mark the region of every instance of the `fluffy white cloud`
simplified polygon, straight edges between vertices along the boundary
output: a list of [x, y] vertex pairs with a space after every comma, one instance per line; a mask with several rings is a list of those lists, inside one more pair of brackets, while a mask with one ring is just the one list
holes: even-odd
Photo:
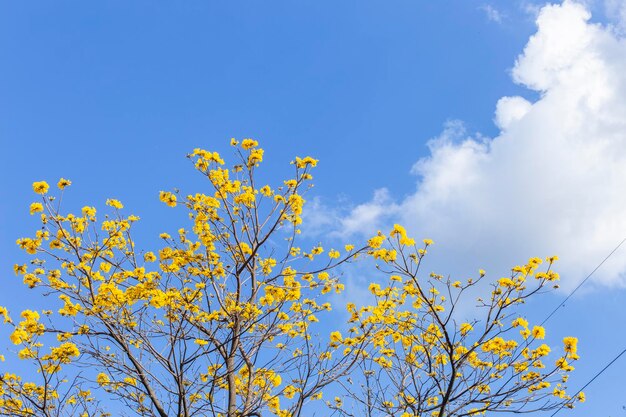
[[[537, 32], [529, 40], [513, 69], [513, 80], [542, 95], [534, 104], [520, 97], [504, 97], [497, 103], [495, 120], [501, 131], [494, 139], [467, 135], [461, 122], [449, 123], [441, 135], [429, 142], [430, 156], [416, 162], [412, 170], [418, 177], [416, 192], [395, 202], [386, 190], [378, 190], [372, 200], [354, 208], [350, 214], [339, 220], [339, 230], [349, 233], [362, 232], [367, 234], [396, 222], [404, 223], [416, 237], [432, 237], [435, 241], [428, 267], [443, 273], [470, 275], [480, 266], [502, 275], [512, 266], [532, 256], [560, 255], [559, 267], [564, 287], [570, 288], [582, 279], [626, 234], [626, 40], [611, 27], [590, 23], [590, 12], [580, 3], [566, 1], [559, 5], [546, 5], [537, 16]], [[622, 248], [594, 276], [594, 282], [610, 285], [626, 285], [626, 248]]]
[[533, 105], [524, 98], [517, 96], [512, 97], [503, 97], [497, 102], [496, 109], [496, 117], [495, 121], [498, 127], [503, 131], [508, 129], [513, 124], [523, 118]]

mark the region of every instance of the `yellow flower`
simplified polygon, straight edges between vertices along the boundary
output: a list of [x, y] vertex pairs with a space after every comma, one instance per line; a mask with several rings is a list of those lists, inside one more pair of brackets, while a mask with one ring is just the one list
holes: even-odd
[[272, 268], [276, 266], [276, 260], [272, 258], [266, 258], [268, 259], [260, 260], [258, 264], [262, 267], [262, 271], [265, 276], [266, 274], [266, 276], [270, 274], [272, 270]]
[[430, 239], [424, 239], [423, 241], [426, 246], [432, 245], [434, 242]]
[[137, 380], [135, 378], [129, 377], [125, 377], [124, 380], [124, 382], [132, 386], [136, 386], [137, 384]]
[[283, 389], [283, 395], [288, 399], [292, 399], [297, 392], [298, 392], [298, 389], [290, 384]]
[[323, 253], [324, 251], [323, 247], [319, 246], [318, 246], [311, 249], [311, 254], [313, 255], [317, 255]]
[[24, 275], [23, 282], [26, 285], [31, 289], [41, 282], [41, 278], [40, 280], [36, 275], [29, 273]]
[[463, 336], [464, 336], [468, 333], [473, 330], [473, 326], [469, 323], [462, 323], [460, 326], [460, 331]]
[[532, 336], [537, 339], [544, 339], [545, 337], [545, 330], [543, 327], [539, 326], [534, 326], [532, 330]]
[[109, 384], [110, 380], [109, 376], [107, 374], [103, 373], [99, 373], [96, 378], [96, 382], [101, 386]]
[[384, 242], [385, 236], [381, 234], [380, 233], [376, 236], [369, 239], [367, 243], [371, 248], [376, 249], [381, 247], [383, 242]]
[[564, 345], [564, 349], [572, 358], [576, 359], [578, 358], [577, 353], [577, 345], [578, 339], [574, 337], [565, 337], [563, 340]]
[[275, 386], [279, 386], [282, 382], [282, 378], [280, 375], [276, 374], [275, 373], [272, 379], [272, 384]]
[[14, 331], [10, 336], [10, 340], [11, 340], [13, 344], [17, 345], [22, 343], [24, 340], [28, 340], [29, 337], [27, 332], [19, 327], [14, 330]]
[[245, 242], [240, 242], [239, 246], [240, 250], [243, 254], [252, 254], [252, 248]]
[[252, 139], [244, 139], [241, 143], [241, 147], [245, 150], [247, 150], [258, 146], [258, 142]]
[[71, 357], [79, 357], [80, 353], [76, 345], [70, 342], [66, 342], [57, 347], [52, 349], [51, 355], [54, 360], [67, 364], [71, 362]]
[[338, 331], [333, 331], [335, 332], [331, 332], [330, 337], [331, 342], [334, 343], [338, 343], [342, 341], [343, 340], [342, 337], [341, 333]]
[[303, 158], [296, 157], [295, 161], [294, 162], [297, 168], [304, 168], [308, 165], [312, 166], [310, 167], [315, 167], [317, 164], [318, 160], [312, 158], [312, 157], [308, 156]]
[[[569, 372], [574, 370], [574, 367], [569, 364], [566, 359], [562, 357], [563, 358], [559, 358], [556, 362], [556, 366], [560, 369]], [[564, 375], [565, 378], [568, 375]], [[565, 379], [564, 382], [566, 382]]]
[[43, 206], [41, 203], [35, 202], [37, 203], [32, 203], [30, 206], [30, 214], [32, 215], [38, 212], [42, 212], [43, 210]]
[[515, 286], [515, 284], [510, 278], [502, 277], [498, 282], [500, 286], [507, 287], [511, 287]]
[[272, 194], [273, 193], [271, 188], [267, 185], [265, 185], [259, 190], [263, 196], [270, 197]]
[[63, 316], [76, 316], [76, 314], [82, 310], [82, 306], [79, 303], [73, 304], [68, 296], [63, 294], [58, 297], [65, 303], [64, 307], [58, 310], [59, 314]]
[[35, 240], [28, 238], [21, 238], [16, 241], [17, 245], [22, 249], [26, 250], [27, 253], [31, 254], [35, 254], [41, 243], [41, 241], [39, 240]]
[[394, 236], [399, 234], [401, 236], [406, 236], [406, 232], [405, 228], [398, 224], [394, 224], [392, 231], [390, 232], [390, 236]]
[[88, 206], [84, 206], [82, 209], [82, 212], [85, 217], [93, 218], [96, 214], [96, 209], [93, 207]]
[[381, 288], [379, 284], [375, 283], [371, 283], [368, 288], [371, 293], [375, 295], [377, 295], [381, 290]]
[[13, 267], [15, 275], [23, 274], [26, 273], [27, 269], [27, 265], [25, 264], [21, 265], [17, 264], [14, 264], [14, 267]]
[[106, 205], [110, 206], [117, 209], [122, 209], [123, 207], [122, 203], [118, 200], [114, 199], [109, 199], [106, 201]]
[[62, 190], [66, 187], [71, 185], [71, 181], [63, 178], [62, 178], [58, 181], [57, 186], [58, 188]]
[[4, 319], [4, 323], [8, 323], [11, 322], [11, 319], [9, 315], [8, 310], [4, 307], [0, 306], [0, 317], [1, 315]]
[[160, 201], [165, 203], [166, 204], [170, 207], [175, 207], [177, 204], [177, 199], [176, 195], [170, 192], [161, 191], [159, 195]]
[[513, 327], [517, 327], [520, 326], [525, 328], [528, 327], [528, 321], [520, 317], [513, 320], [512, 325]]
[[248, 167], [256, 166], [257, 165], [261, 162], [263, 161], [263, 157], [264, 151], [263, 149], [252, 149], [250, 153], [247, 163]]
[[49, 188], [49, 186], [47, 182], [43, 181], [38, 181], [40, 182], [34, 182], [32, 185], [34, 192], [38, 194], [46, 194]]

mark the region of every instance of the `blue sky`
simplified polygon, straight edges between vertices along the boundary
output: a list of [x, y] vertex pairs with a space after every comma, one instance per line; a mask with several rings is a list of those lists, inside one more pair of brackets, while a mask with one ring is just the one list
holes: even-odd
[[[184, 156], [196, 146], [226, 152], [230, 137], [258, 139], [266, 150], [270, 177], [283, 178], [293, 155], [311, 155], [319, 159], [309, 215], [317, 230], [335, 238], [356, 240], [376, 228], [403, 221], [416, 237], [434, 237], [432, 269], [465, 276], [484, 264], [498, 277], [509, 267], [532, 256], [562, 255], [563, 288], [572, 289], [626, 234], [624, 197], [626, 148], [624, 77], [626, 58], [624, 48], [625, 6], [618, 1], [573, 3], [542, 9], [542, 2], [496, 1], [393, 2], [363, 1], [133, 2], [4, 2], [0, 6], [0, 166], [2, 181], [0, 208], [0, 266], [4, 283], [0, 304], [19, 306], [28, 296], [12, 275], [12, 264], [25, 258], [14, 245], [15, 239], [30, 233], [35, 226], [27, 211], [33, 180], [69, 178], [74, 182], [66, 203], [71, 207], [103, 203], [109, 196], [121, 199], [129, 210], [142, 217], [142, 233], [148, 243], [159, 232], [175, 225], [157, 199], [158, 190], [176, 187], [190, 191], [202, 186]], [[548, 324], [554, 335], [578, 334], [583, 358], [571, 386], [580, 386], [626, 345], [624, 331], [626, 248], [622, 249]], [[626, 416], [624, 385], [617, 382], [626, 369], [625, 357], [587, 389], [588, 403], [568, 415]], [[540, 320], [565, 296], [564, 291], [539, 299], [528, 314]], [[310, 230], [311, 239], [326, 239]]]

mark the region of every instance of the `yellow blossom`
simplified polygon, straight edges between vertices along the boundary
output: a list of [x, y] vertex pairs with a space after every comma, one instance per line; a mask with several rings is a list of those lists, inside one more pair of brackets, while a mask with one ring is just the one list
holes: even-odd
[[99, 373], [96, 378], [96, 381], [99, 385], [104, 386], [110, 383], [110, 379], [108, 375], [104, 373]]
[[539, 326], [534, 326], [532, 330], [532, 336], [537, 339], [544, 339], [545, 337], [545, 330], [543, 327]]
[[469, 323], [462, 323], [460, 326], [460, 331], [463, 336], [464, 336], [468, 333], [473, 330], [473, 326]]
[[177, 204], [177, 199], [176, 195], [170, 192], [162, 191], [160, 191], [159, 196], [160, 201], [163, 202], [170, 207], [175, 207]]
[[30, 214], [32, 215], [38, 212], [42, 212], [43, 210], [43, 206], [41, 203], [37, 202], [30, 204]]
[[245, 139], [241, 142], [241, 146], [244, 150], [248, 150], [250, 149], [258, 146], [258, 142], [252, 139]]
[[565, 352], [571, 357], [575, 359], [579, 358], [578, 357], [577, 352], [577, 345], [578, 339], [575, 337], [565, 337], [563, 340]]
[[58, 188], [62, 190], [68, 186], [72, 185], [71, 184], [71, 181], [67, 179], [62, 178], [58, 181], [57, 186]]
[[368, 244], [371, 248], [375, 249], [380, 248], [383, 242], [384, 242], [385, 236], [383, 235], [379, 233], [378, 235], [373, 237], [368, 240]]
[[118, 200], [114, 199], [107, 199], [106, 204], [107, 205], [112, 207], [116, 209], [122, 209], [123, 207], [122, 203]]
[[335, 332], [331, 332], [330, 337], [331, 343], [338, 343], [342, 341], [343, 339], [341, 333], [337, 331], [333, 331]]
[[83, 215], [84, 216], [88, 218], [93, 218], [96, 214], [96, 209], [93, 207], [88, 206], [84, 206], [81, 211], [82, 211]]
[[309, 156], [303, 158], [297, 157], [296, 158], [294, 162], [298, 169], [299, 168], [305, 168], [308, 166], [315, 167], [319, 161]]
[[38, 181], [40, 182], [34, 182], [32, 185], [34, 192], [38, 194], [46, 194], [49, 188], [49, 186], [47, 182], [43, 181]]

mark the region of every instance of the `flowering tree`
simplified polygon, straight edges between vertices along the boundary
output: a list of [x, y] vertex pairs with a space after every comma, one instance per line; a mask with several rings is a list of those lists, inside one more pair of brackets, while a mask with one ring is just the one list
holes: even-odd
[[560, 278], [551, 268], [557, 256], [547, 258], [548, 266], [545, 271], [537, 271], [542, 259], [532, 257], [526, 265], [513, 267], [512, 276], [503, 278], [492, 284], [489, 299], [478, 298], [478, 306], [471, 314], [480, 318], [467, 321], [463, 319], [468, 313], [458, 313], [459, 304], [468, 302], [467, 292], [485, 278], [485, 271], [480, 270], [478, 278], [463, 282], [432, 273], [426, 277], [419, 273], [420, 265], [432, 240], [425, 239], [423, 246], [418, 246], [401, 225], [395, 225], [388, 238], [380, 234], [369, 241], [369, 254], [382, 263], [378, 268], [387, 276], [387, 285], [372, 283], [368, 288], [376, 300], [373, 304], [358, 308], [353, 304], [348, 305], [354, 327], [349, 331], [357, 334], [366, 327], [371, 340], [361, 362], [359, 383], [343, 383], [348, 399], [338, 398], [327, 404], [341, 415], [386, 415], [406, 417], [431, 415], [436, 417], [481, 415], [493, 412], [528, 413], [565, 407], [572, 408], [575, 401], [583, 402], [586, 398], [581, 391], [575, 399], [566, 393], [566, 385], [573, 362], [578, 359], [576, 337], [563, 338], [563, 349], [557, 359], [547, 361], [552, 348], [540, 341], [546, 337], [542, 326], [530, 327], [527, 320], [519, 316], [516, 307]]
[[[39, 213], [42, 227], [31, 237], [18, 239], [18, 245], [33, 257], [29, 265], [14, 265], [25, 285], [39, 294], [52, 295], [55, 305], [52, 310], [25, 310], [16, 315], [0, 308], [20, 360], [33, 366], [18, 375], [6, 371], [0, 377], [0, 415], [41, 417], [129, 415], [144, 416], [302, 416], [322, 407], [323, 389], [338, 393], [343, 386], [347, 394], [328, 404], [334, 413], [354, 415], [415, 415], [457, 416], [504, 409], [531, 411], [527, 406], [546, 400], [535, 409], [572, 402], [559, 383], [549, 392], [550, 381], [572, 369], [568, 361], [577, 359], [575, 338], [566, 339], [566, 353], [547, 371], [540, 360], [551, 350], [545, 345], [533, 346], [544, 335], [541, 327], [530, 329], [522, 317], [510, 322], [512, 308], [558, 277], [551, 271], [536, 273], [537, 259], [496, 284], [488, 302], [482, 302], [487, 318], [457, 325], [453, 313], [463, 291], [477, 283], [450, 282], [435, 274], [428, 279], [418, 278], [419, 264], [425, 252], [397, 225], [386, 240], [380, 233], [359, 249], [351, 245], [326, 251], [319, 245], [304, 250], [298, 240], [305, 190], [317, 161], [309, 157], [294, 159], [294, 176], [277, 187], [258, 183], [256, 172], [265, 154], [256, 141], [247, 139], [231, 142], [239, 162], [227, 169], [221, 155], [196, 148], [189, 156], [198, 172], [207, 178], [209, 192], [180, 196], [178, 192], [161, 191], [160, 200], [169, 207], [187, 210], [191, 225], [172, 234], [162, 233], [163, 246], [156, 251], [140, 250], [132, 230], [139, 217], [125, 213], [121, 201], [108, 199], [105, 214], [90, 205], [75, 214], [62, 212], [60, 196], [54, 196], [46, 182], [34, 182], [33, 189], [42, 198], [30, 206], [31, 215]], [[362, 254], [368, 254], [381, 263], [390, 280], [388, 285], [371, 284], [373, 305], [348, 304], [349, 319], [346, 325], [332, 315], [331, 295], [345, 291], [336, 268]], [[520, 342], [505, 338], [516, 328], [522, 329]], [[71, 182], [62, 178], [57, 184], [61, 195]], [[526, 280], [534, 275], [536, 286], [528, 290]], [[445, 287], [447, 298], [438, 294]]]

